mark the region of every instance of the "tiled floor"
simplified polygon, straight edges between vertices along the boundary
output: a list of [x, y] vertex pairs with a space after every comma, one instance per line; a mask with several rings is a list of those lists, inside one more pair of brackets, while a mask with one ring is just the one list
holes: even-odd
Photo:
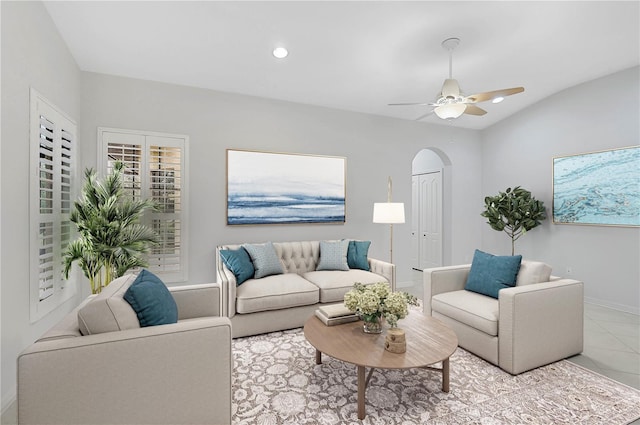
[[[640, 316], [615, 310], [597, 305], [585, 303], [584, 316], [584, 350], [582, 354], [573, 357], [569, 360], [584, 367], [640, 390]], [[423, 298], [422, 273], [416, 270], [413, 274], [412, 286], [406, 286], [398, 289], [411, 293], [421, 299]], [[16, 424], [16, 410], [14, 402], [1, 417], [0, 424], [5, 425]], [[636, 420], [631, 425], [640, 425], [640, 420]]]

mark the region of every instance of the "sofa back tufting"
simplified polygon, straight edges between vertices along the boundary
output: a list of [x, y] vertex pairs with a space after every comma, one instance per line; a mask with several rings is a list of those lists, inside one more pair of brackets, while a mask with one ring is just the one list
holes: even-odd
[[299, 242], [288, 242], [274, 243], [275, 249], [287, 273], [294, 273], [301, 274], [316, 270], [320, 256], [319, 241], [303, 241]]
[[[273, 242], [276, 253], [286, 273], [290, 273], [303, 274], [311, 271], [315, 271], [319, 262], [320, 254], [320, 241], [293, 241], [291, 242]], [[233, 245], [222, 245], [219, 249], [230, 249], [235, 250], [240, 248], [242, 244], [235, 244]]]

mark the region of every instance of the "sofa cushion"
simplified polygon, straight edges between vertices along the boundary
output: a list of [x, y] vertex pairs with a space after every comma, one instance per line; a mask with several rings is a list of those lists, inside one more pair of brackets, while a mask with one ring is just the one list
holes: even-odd
[[282, 309], [299, 306], [311, 305], [319, 302], [319, 288], [299, 275], [292, 273], [287, 273], [281, 275], [264, 277], [260, 279], [250, 279], [236, 289], [236, 312], [242, 314], [257, 312], [261, 311]]
[[518, 273], [516, 282], [516, 286], [520, 286], [544, 282], [548, 282], [550, 279], [552, 267], [542, 262], [523, 260]]
[[476, 293], [464, 290], [446, 292], [433, 296], [431, 302], [432, 306], [432, 310], [457, 321], [479, 330], [489, 335], [494, 336], [498, 335], [499, 303], [497, 299]]
[[136, 313], [141, 327], [177, 323], [178, 315], [178, 311], [176, 303], [165, 284], [156, 276], [147, 270], [142, 270], [137, 277], [124, 294], [124, 298], [132, 307]]
[[248, 244], [242, 245], [246, 250], [250, 256], [255, 270], [254, 278], [258, 279], [264, 277], [277, 274], [281, 274], [284, 272], [280, 260], [277, 255], [275, 248], [271, 242], [269, 242], [262, 244]]
[[128, 329], [139, 328], [140, 324], [137, 315], [131, 306], [124, 298], [124, 294], [137, 277], [135, 274], [128, 274], [113, 281], [103, 289], [101, 293], [92, 298], [88, 303], [78, 310], [78, 324], [82, 334], [86, 335], [117, 331]]
[[337, 270], [344, 271], [349, 270], [347, 259], [347, 255], [349, 243], [348, 239], [339, 241], [320, 241], [320, 254], [319, 263], [316, 270]]
[[221, 249], [219, 252], [221, 258], [226, 266], [234, 275], [236, 279], [236, 285], [240, 285], [249, 278], [253, 278], [255, 274], [255, 270], [251, 259], [245, 248], [241, 247], [237, 250], [227, 249]]
[[358, 282], [364, 284], [369, 284], [388, 281], [384, 277], [374, 273], [357, 269], [345, 271], [318, 271], [308, 272], [302, 275], [306, 279], [316, 285], [320, 290], [320, 302], [323, 303], [343, 301], [345, 293], [353, 288], [354, 283]]
[[348, 265], [350, 269], [360, 269], [370, 271], [370, 268], [368, 260], [368, 252], [371, 242], [372, 241], [353, 241], [353, 240], [349, 242], [347, 255], [347, 259]]
[[471, 268], [465, 286], [466, 290], [475, 292], [498, 299], [498, 290], [515, 286], [518, 273], [522, 259], [522, 255], [510, 256], [497, 256], [483, 252], [479, 250], [475, 250]]

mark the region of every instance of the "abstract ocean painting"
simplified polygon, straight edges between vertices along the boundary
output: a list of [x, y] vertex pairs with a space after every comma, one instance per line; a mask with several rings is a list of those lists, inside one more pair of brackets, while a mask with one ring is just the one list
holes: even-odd
[[631, 226], [640, 226], [640, 146], [630, 147], [570, 156], [558, 157], [553, 158], [553, 223]]
[[227, 149], [227, 224], [232, 225], [263, 224], [322, 223], [345, 223], [346, 165], [346, 158], [338, 157], [262, 152]]

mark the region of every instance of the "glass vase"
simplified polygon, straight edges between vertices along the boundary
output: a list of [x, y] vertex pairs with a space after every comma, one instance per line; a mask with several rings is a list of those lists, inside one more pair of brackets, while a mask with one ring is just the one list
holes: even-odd
[[371, 320], [366, 320], [368, 319], [363, 318], [363, 332], [371, 334], [380, 334], [382, 331], [382, 319], [379, 315], [375, 317], [371, 318]]

